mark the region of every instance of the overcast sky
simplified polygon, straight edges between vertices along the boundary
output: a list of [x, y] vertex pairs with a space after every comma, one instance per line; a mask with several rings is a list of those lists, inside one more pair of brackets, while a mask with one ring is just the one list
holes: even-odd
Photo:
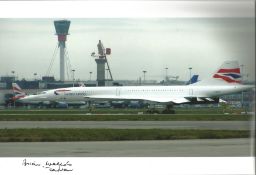
[[[254, 75], [255, 69], [255, 35], [254, 18], [247, 15], [239, 15], [231, 18], [225, 17], [203, 17], [153, 18], [68, 18], [71, 22], [70, 30], [67, 39], [67, 48], [72, 68], [76, 70], [75, 75], [76, 79], [89, 80], [89, 71], [93, 72], [92, 78], [96, 78], [96, 64], [93, 58], [90, 56], [93, 51], [97, 51], [97, 46], [98, 40], [102, 40], [104, 46], [112, 48], [112, 54], [108, 57], [114, 80], [125, 79], [135, 80], [143, 76], [142, 70], [147, 70], [146, 79], [153, 79], [160, 80], [164, 79], [166, 66], [169, 75], [178, 76], [180, 80], [186, 80], [190, 77], [188, 67], [192, 67], [192, 74], [200, 74], [200, 79], [208, 77], [226, 60], [238, 60], [240, 64], [244, 64], [244, 73], [249, 75], [249, 79], [255, 79]], [[19, 79], [23, 78], [30, 79], [34, 77], [34, 73], [38, 73], [38, 77], [46, 75], [55, 48], [57, 43], [53, 21], [60, 18], [45, 19], [39, 18], [35, 19], [15, 18], [0, 18], [0, 75], [11, 75], [11, 71], [14, 70]], [[59, 80], [59, 58], [57, 54], [50, 75], [54, 75]], [[241, 5], [243, 12], [245, 7]]]

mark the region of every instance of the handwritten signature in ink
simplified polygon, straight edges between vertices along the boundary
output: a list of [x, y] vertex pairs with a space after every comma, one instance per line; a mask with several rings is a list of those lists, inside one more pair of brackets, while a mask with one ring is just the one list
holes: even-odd
[[64, 171], [68, 172], [69, 171], [73, 171], [72, 166], [72, 164], [68, 161], [63, 162], [57, 161], [48, 161], [41, 163], [39, 163], [35, 161], [29, 161], [26, 159], [25, 158], [22, 162], [22, 166], [31, 167], [41, 167], [47, 169], [52, 172], [60, 172]]

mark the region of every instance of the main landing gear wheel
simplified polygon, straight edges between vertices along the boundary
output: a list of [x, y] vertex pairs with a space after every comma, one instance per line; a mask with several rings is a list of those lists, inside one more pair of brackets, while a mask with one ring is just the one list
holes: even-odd
[[173, 104], [171, 103], [172, 104], [167, 104], [166, 107], [162, 112], [162, 114], [175, 114], [175, 110], [173, 108]]

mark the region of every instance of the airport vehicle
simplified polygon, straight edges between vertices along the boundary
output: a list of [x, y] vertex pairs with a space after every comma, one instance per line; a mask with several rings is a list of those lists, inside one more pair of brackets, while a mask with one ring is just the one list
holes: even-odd
[[221, 66], [209, 79], [202, 80], [198, 82], [185, 86], [130, 86], [108, 87], [77, 87], [63, 88], [44, 91], [37, 95], [31, 95], [19, 98], [19, 100], [25, 103], [33, 101], [53, 101], [58, 102], [71, 101], [75, 101], [116, 100], [140, 100], [152, 102], [157, 102], [166, 104], [167, 109], [171, 108], [173, 105], [187, 103], [191, 104], [216, 103], [222, 101], [218, 98], [223, 95], [235, 93], [247, 90], [254, 88], [254, 86], [241, 84], [241, 77], [239, 65], [237, 61], [225, 61]]

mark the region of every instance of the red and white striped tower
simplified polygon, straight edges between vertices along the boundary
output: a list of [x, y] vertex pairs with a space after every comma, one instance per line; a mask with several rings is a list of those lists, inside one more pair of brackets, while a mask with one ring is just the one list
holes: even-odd
[[65, 53], [65, 44], [69, 29], [70, 23], [70, 21], [66, 20], [56, 20], [58, 21], [54, 21], [55, 31], [56, 29], [56, 35], [58, 35], [58, 39], [60, 51], [60, 81], [65, 81], [65, 61], [64, 57]]

